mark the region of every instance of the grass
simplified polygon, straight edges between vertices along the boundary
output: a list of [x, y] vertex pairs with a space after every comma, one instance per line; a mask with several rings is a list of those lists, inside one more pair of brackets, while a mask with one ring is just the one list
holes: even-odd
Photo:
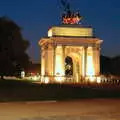
[[119, 87], [116, 89], [111, 87], [105, 86], [101, 86], [91, 85], [93, 86], [86, 85], [64, 84], [39, 84], [33, 83], [30, 81], [12, 80], [0, 80], [0, 102], [20, 101], [31, 101], [48, 100], [68, 100], [73, 99], [90, 98], [120, 98], [120, 91]]

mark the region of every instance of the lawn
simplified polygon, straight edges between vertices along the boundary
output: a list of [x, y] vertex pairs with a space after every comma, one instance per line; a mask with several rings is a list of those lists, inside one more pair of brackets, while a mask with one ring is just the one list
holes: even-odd
[[110, 85], [89, 85], [85, 85], [67, 84], [40, 84], [32, 83], [31, 81], [11, 80], [0, 80], [0, 102], [18, 101], [31, 101], [48, 100], [68, 100], [73, 99], [90, 98], [120, 98], [120, 88], [118, 84], [117, 87], [110, 87], [114, 85]]

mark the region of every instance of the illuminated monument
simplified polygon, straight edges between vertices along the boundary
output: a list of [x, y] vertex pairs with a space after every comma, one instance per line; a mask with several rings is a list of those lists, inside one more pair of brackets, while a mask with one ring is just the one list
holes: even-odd
[[40, 47], [41, 45], [41, 78], [42, 82], [71, 82], [78, 83], [91, 81], [95, 81], [99, 80], [100, 70], [100, 46], [102, 42], [100, 39], [95, 37], [93, 32], [93, 28], [84, 26], [79, 24], [79, 22], [81, 19], [79, 12], [75, 13], [71, 12], [68, 8], [67, 12], [62, 15], [62, 25], [58, 26], [54, 26], [49, 29], [48, 32], [48, 37], [44, 38], [42, 38], [39, 42]]

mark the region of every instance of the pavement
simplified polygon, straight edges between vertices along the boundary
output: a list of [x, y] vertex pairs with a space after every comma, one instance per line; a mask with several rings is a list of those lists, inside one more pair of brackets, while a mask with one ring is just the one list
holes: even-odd
[[80, 99], [82, 100], [64, 101], [45, 101], [27, 102], [16, 102], [4, 103], [0, 103], [0, 120], [120, 120], [120, 99]]

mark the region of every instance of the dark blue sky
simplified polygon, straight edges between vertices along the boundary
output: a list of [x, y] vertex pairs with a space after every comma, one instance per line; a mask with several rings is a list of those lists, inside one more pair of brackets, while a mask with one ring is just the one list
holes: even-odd
[[[39, 61], [39, 55], [40, 57], [38, 42], [40, 38], [46, 35], [48, 30], [52, 25], [56, 25], [60, 24], [60, 16], [62, 9], [58, 6], [60, 6], [60, 0], [0, 0], [0, 16], [7, 16], [11, 19], [15, 21], [18, 25], [22, 27], [22, 32], [24, 37], [30, 41], [31, 45], [28, 51], [28, 52], [31, 57], [31, 59], [35, 61]], [[102, 45], [102, 54], [109, 56], [111, 56], [120, 55], [120, 0], [69, 0], [71, 1], [72, 9], [79, 10], [84, 19], [85, 23], [94, 26], [92, 27], [96, 29], [96, 36], [100, 38], [104, 41]]]

